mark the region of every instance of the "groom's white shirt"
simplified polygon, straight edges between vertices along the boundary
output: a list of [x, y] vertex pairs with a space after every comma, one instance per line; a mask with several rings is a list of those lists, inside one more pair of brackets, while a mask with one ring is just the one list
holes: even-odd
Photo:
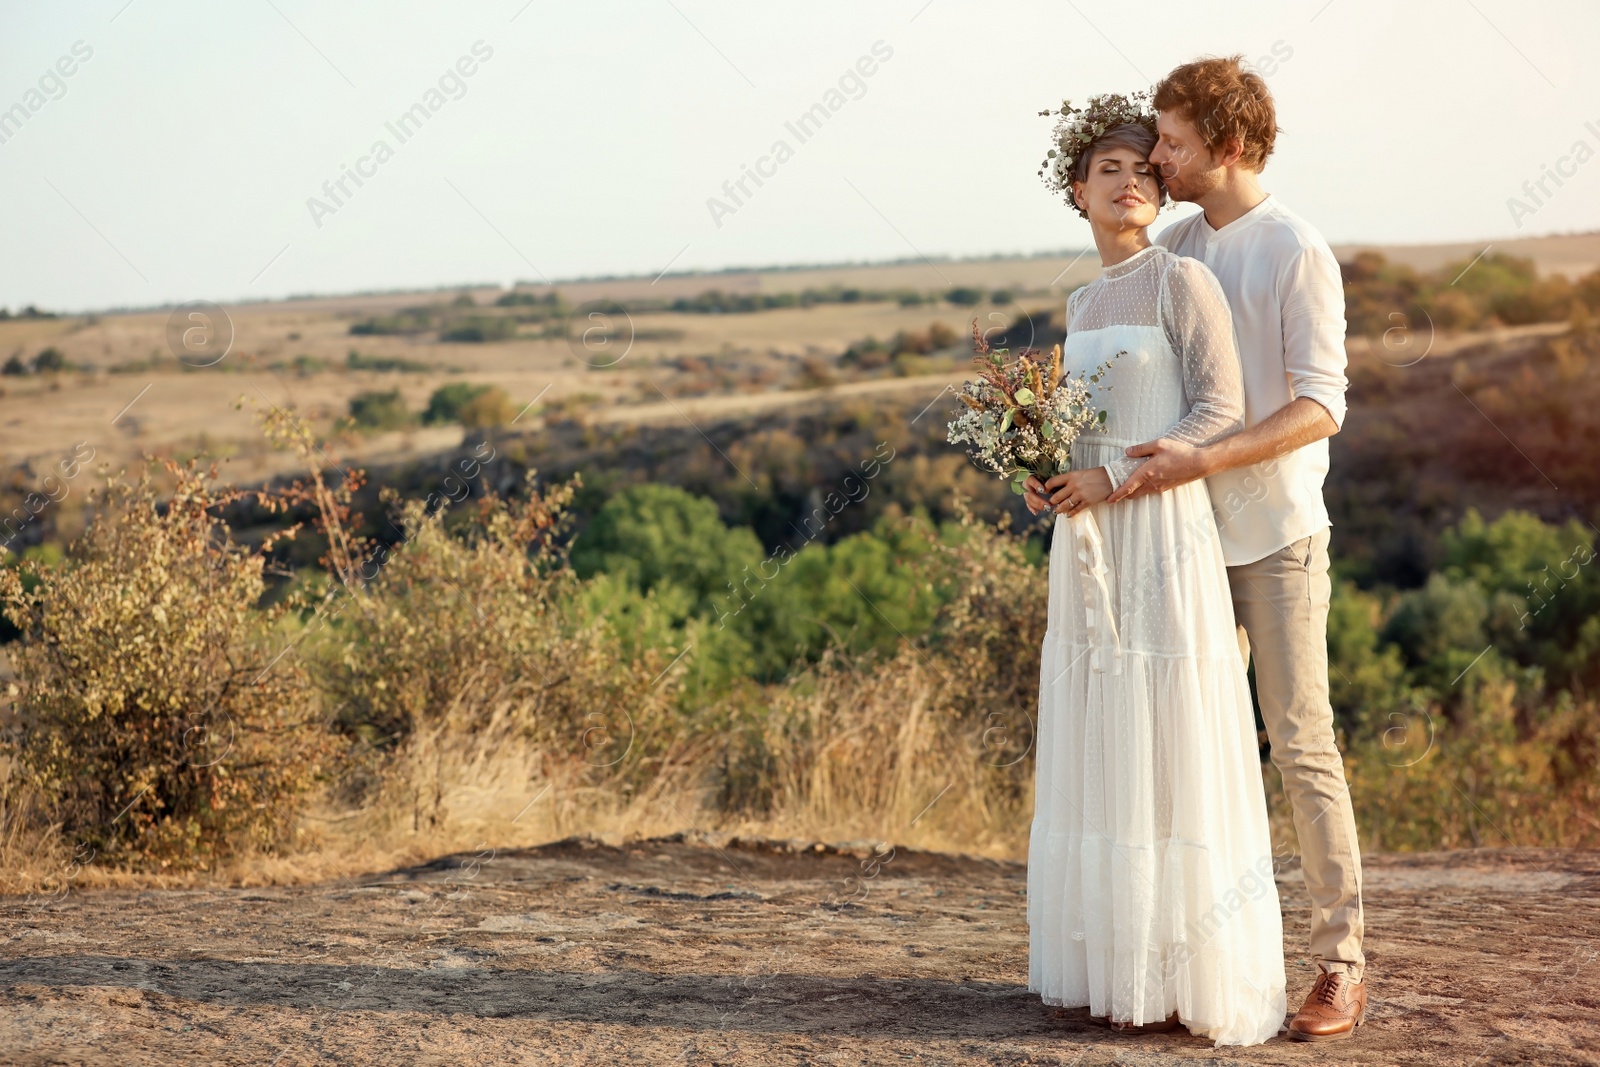
[[[1270, 197], [1222, 229], [1212, 229], [1202, 212], [1171, 225], [1156, 240], [1174, 253], [1199, 259], [1214, 272], [1231, 307], [1243, 372], [1246, 428], [1261, 422], [1295, 398], [1306, 397], [1319, 402], [1341, 426], [1345, 415], [1346, 369], [1344, 299], [1339, 265], [1327, 243], [1314, 228]], [[1321, 492], [1329, 466], [1329, 442], [1323, 438], [1275, 460], [1223, 472], [1207, 479], [1218, 521], [1225, 562], [1229, 567], [1254, 562], [1331, 524]]]

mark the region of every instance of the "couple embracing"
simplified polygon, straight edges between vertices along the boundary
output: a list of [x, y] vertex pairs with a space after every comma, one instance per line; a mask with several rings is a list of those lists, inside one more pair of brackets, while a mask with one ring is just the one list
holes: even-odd
[[[1060, 515], [1050, 549], [1048, 626], [1042, 653], [1035, 805], [1028, 865], [1029, 987], [1051, 1005], [1083, 1007], [1125, 1034], [1184, 1027], [1219, 1044], [1258, 1044], [1286, 1029], [1293, 1040], [1346, 1038], [1366, 1011], [1359, 846], [1328, 696], [1329, 519], [1322, 497], [1330, 437], [1345, 417], [1344, 307], [1339, 267], [1322, 236], [1262, 189], [1258, 178], [1279, 130], [1265, 82], [1236, 58], [1207, 58], [1176, 68], [1146, 97], [1099, 96], [1083, 110], [1063, 105], [1045, 180], [1090, 222], [1104, 271], [1069, 297], [1063, 370], [1090, 375], [1107, 420], [1072, 443], [1072, 471], [1028, 484], [1028, 508]], [[1288, 1024], [1282, 930], [1247, 666], [1253, 665], [1262, 718], [1293, 814], [1312, 912], [1311, 947], [1319, 977]], [[1151, 239], [1147, 231], [1169, 196], [1204, 209]]]

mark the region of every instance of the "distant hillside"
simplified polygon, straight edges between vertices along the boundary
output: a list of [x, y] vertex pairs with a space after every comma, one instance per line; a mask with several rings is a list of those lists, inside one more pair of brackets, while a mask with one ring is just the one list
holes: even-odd
[[[826, 265], [565, 281], [549, 286], [528, 284], [527, 291], [536, 295], [554, 289], [574, 303], [602, 298], [621, 300], [691, 297], [713, 289], [729, 293], [790, 292], [839, 286], [886, 290], [897, 289], [941, 290], [961, 286], [1032, 292], [1070, 289], [1093, 278], [1100, 269], [1097, 255], [1091, 247], [1055, 255], [955, 259], [907, 259], [884, 263]], [[1600, 267], [1600, 232], [1426, 245], [1340, 244], [1333, 247], [1341, 262], [1361, 251], [1380, 251], [1389, 261], [1431, 271], [1449, 263], [1469, 261], [1489, 247], [1501, 254], [1531, 258], [1541, 273], [1561, 273], [1573, 278]], [[331, 312], [371, 312], [417, 304], [420, 298], [437, 299], [441, 292], [472, 292], [481, 304], [492, 301], [500, 291], [494, 287], [468, 284], [461, 287], [375, 294], [304, 297], [262, 305], [286, 310]], [[228, 305], [245, 310], [256, 305]]]
[[1467, 262], [1490, 248], [1494, 253], [1532, 259], [1541, 274], [1561, 274], [1573, 279], [1600, 268], [1600, 231], [1589, 233], [1557, 235], [1465, 243], [1416, 245], [1346, 244], [1332, 246], [1338, 258], [1345, 261], [1364, 251], [1374, 251], [1382, 254], [1388, 261], [1405, 265], [1420, 271], [1431, 271], [1452, 263]]

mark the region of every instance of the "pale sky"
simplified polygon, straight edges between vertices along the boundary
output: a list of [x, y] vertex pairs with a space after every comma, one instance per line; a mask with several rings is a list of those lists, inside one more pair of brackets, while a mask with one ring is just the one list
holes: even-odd
[[[1280, 57], [1268, 75], [1284, 129], [1263, 184], [1337, 243], [1475, 240], [1600, 228], [1600, 5], [1590, 0], [1268, 0], [1130, 4], [1096, 0], [818, 0], [782, 5], [724, 0], [487, 0], [447, 4], [404, 0], [4, 0], [0, 12], [0, 194], [6, 206], [0, 304], [69, 310], [455, 284], [762, 265], [1042, 251], [1087, 245], [1087, 225], [1047, 193], [1036, 175], [1050, 123], [1036, 113], [1064, 98], [1147, 87], [1175, 64], [1208, 52]], [[728, 214], [706, 203], [758, 162], [768, 175]], [[786, 127], [818, 102], [838, 108], [803, 142]], [[1522, 189], [1548, 166], [1568, 173], [1534, 203]], [[429, 116], [403, 140], [387, 127], [419, 102]], [[322, 189], [350, 168], [367, 172], [333, 201]], [[1533, 210], [1513, 219], [1511, 196]]]

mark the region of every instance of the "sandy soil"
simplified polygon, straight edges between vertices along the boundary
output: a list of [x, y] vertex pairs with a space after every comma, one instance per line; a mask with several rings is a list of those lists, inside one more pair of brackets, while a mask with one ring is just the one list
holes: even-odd
[[[1151, 1064], [1180, 1062], [1417, 1064], [1600, 1063], [1596, 956], [1600, 949], [1600, 853], [1504, 850], [1369, 857], [1366, 894], [1373, 995], [1367, 1023], [1352, 1041], [1314, 1047], [1277, 1040], [1245, 1050], [1219, 1050], [1185, 1033], [1126, 1038], [1095, 1025], [1084, 1010], [1050, 1010], [1026, 990], [1025, 868], [1020, 864], [903, 850], [877, 855], [870, 844], [835, 846], [729, 840], [694, 833], [612, 847], [584, 838], [509, 853], [451, 856], [418, 868], [314, 887], [79, 892], [51, 901], [0, 900], [0, 1064], [862, 1064]], [[1292, 1005], [1310, 985], [1304, 886], [1293, 866], [1280, 874]]]

